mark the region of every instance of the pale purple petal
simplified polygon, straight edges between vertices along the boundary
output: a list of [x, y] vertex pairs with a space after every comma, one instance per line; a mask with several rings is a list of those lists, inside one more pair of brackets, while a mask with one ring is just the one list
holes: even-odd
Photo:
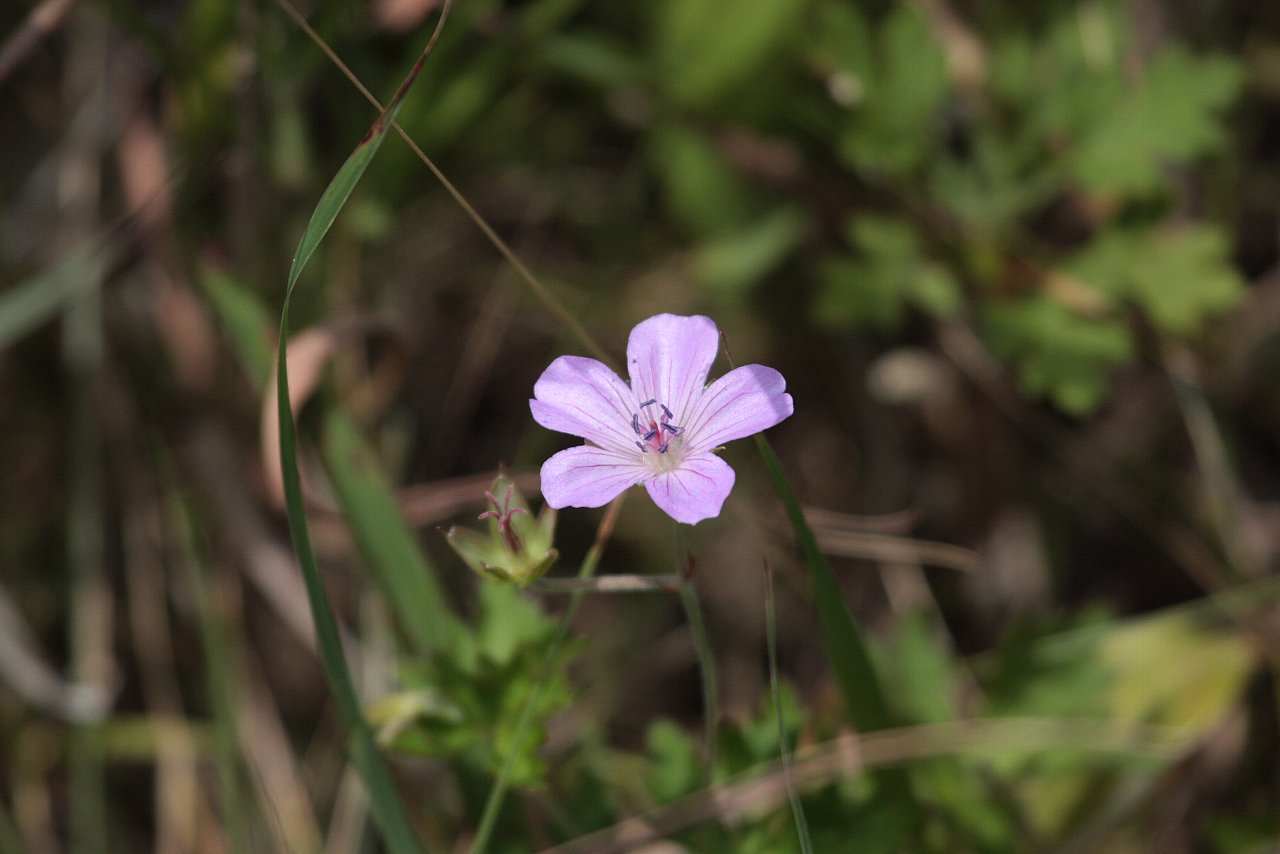
[[603, 506], [628, 488], [638, 483], [651, 472], [648, 468], [633, 458], [617, 454], [605, 449], [588, 446], [579, 446], [558, 452], [547, 460], [541, 468], [541, 490], [546, 503], [553, 508], [576, 507], [594, 508]]
[[588, 439], [600, 446], [620, 452], [635, 452], [632, 420], [637, 408], [631, 389], [605, 365], [593, 359], [575, 356], [560, 356], [550, 364], [535, 384], [535, 398], [529, 401], [534, 420], [546, 428]]
[[630, 334], [627, 351], [628, 371], [637, 401], [641, 403], [653, 399], [672, 410], [674, 425], [683, 426], [681, 420], [687, 416], [690, 403], [704, 387], [719, 344], [719, 333], [714, 321], [704, 316], [682, 316], [663, 314], [648, 319], [635, 326]]
[[729, 441], [751, 435], [773, 426], [793, 414], [792, 397], [785, 392], [786, 382], [780, 372], [765, 366], [753, 364], [737, 368], [715, 381], [695, 403], [694, 408], [682, 426], [687, 448], [691, 454], [707, 451]]
[[657, 506], [678, 522], [690, 524], [718, 516], [724, 502], [736, 481], [733, 468], [712, 453], [686, 457], [676, 469], [655, 476], [644, 485]]

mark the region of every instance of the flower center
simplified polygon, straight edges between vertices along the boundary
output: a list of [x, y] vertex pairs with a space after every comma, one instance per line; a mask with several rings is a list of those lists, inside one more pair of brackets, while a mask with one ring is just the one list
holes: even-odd
[[670, 422], [675, 417], [669, 408], [655, 399], [651, 399], [641, 404], [639, 412], [633, 414], [631, 426], [638, 438], [635, 442], [642, 454], [664, 455], [670, 453], [672, 441], [681, 435], [682, 428]]

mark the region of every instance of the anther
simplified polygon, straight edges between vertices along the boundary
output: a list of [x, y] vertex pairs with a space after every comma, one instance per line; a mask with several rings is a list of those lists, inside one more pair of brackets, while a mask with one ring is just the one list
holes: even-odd
[[640, 441], [636, 441], [635, 443], [642, 453], [647, 453], [648, 449], [646, 445], [642, 444]]
[[639, 405], [642, 408], [658, 403], [656, 399], [651, 399]]
[[638, 414], [633, 414], [633, 418], [632, 423], [633, 431], [638, 435], [642, 433], [639, 423], [639, 419]]
[[673, 418], [673, 414], [664, 404], [659, 404], [660, 407], [666, 418], [669, 420]]
[[681, 429], [678, 426], [663, 422], [660, 427], [667, 430], [674, 436], [679, 434]]
[[667, 453], [669, 446], [669, 442], [661, 445], [658, 449], [659, 453]]
[[650, 441], [659, 434], [659, 428], [654, 428], [642, 436], [645, 441]]

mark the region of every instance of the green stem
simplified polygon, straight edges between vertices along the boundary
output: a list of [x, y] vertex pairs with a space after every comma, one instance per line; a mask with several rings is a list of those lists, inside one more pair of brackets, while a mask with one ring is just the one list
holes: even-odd
[[814, 854], [806, 818], [795, 783], [783, 714], [778, 672], [776, 644], [776, 613], [774, 604], [772, 571], [766, 561], [764, 569], [766, 578], [765, 589], [766, 631], [770, 689], [777, 724], [780, 758], [783, 765], [787, 792], [802, 854]]
[[679, 588], [680, 596], [690, 628], [692, 640], [699, 664], [703, 695], [706, 763], [705, 776], [708, 783], [713, 779], [715, 764], [715, 738], [718, 719], [718, 700], [716, 668], [714, 654], [706, 628], [696, 588], [692, 583], [689, 570], [691, 566], [682, 526], [675, 523], [675, 551], [676, 567], [683, 580]]
[[[574, 592], [567, 607], [558, 624], [556, 633], [543, 659], [538, 676], [521, 710], [511, 744], [516, 745], [521, 743], [530, 724], [541, 693], [550, 676], [561, 648], [566, 640], [586, 589], [582, 588]], [[487, 849], [508, 787], [516, 753], [514, 748], [505, 759], [488, 797], [470, 849], [471, 854], [480, 854]], [[600, 524], [594, 542], [581, 563], [577, 578], [588, 579], [594, 575], [606, 544], [611, 534], [626, 493], [611, 502]]]

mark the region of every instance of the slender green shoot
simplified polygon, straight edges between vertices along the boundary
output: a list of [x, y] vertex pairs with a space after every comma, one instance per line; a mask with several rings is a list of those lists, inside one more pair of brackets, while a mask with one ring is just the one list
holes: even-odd
[[196, 533], [201, 528], [189, 500], [180, 490], [172, 467], [165, 458], [160, 466], [167, 480], [168, 508], [172, 529], [176, 534], [179, 555], [191, 585], [205, 658], [205, 684], [212, 710], [212, 735], [222, 821], [227, 833], [227, 843], [236, 850], [251, 850], [250, 812], [245, 793], [243, 770], [236, 729], [235, 701], [236, 693], [235, 662], [240, 658], [218, 613], [213, 587]]
[[767, 560], [764, 564], [765, 584], [766, 638], [768, 658], [770, 690], [778, 732], [780, 760], [782, 764], [786, 787], [797, 835], [802, 854], [814, 854], [806, 818], [793, 775], [791, 753], [788, 743], [782, 705], [778, 674], [776, 633], [776, 612], [774, 598], [772, 570]]
[[[542, 690], [551, 675], [561, 648], [567, 638], [586, 589], [580, 589], [573, 592], [569, 603], [558, 624], [555, 635], [545, 654], [539, 674], [522, 708], [512, 740], [512, 744], [521, 744], [525, 732], [532, 722], [533, 711], [536, 707]], [[511, 751], [504, 761], [490, 791], [470, 849], [471, 854], [482, 854], [488, 847], [509, 783], [515, 752]], [[608, 506], [599, 526], [594, 540], [579, 568], [578, 579], [589, 579], [594, 575], [606, 545], [611, 535], [626, 494], [625, 491]]]

